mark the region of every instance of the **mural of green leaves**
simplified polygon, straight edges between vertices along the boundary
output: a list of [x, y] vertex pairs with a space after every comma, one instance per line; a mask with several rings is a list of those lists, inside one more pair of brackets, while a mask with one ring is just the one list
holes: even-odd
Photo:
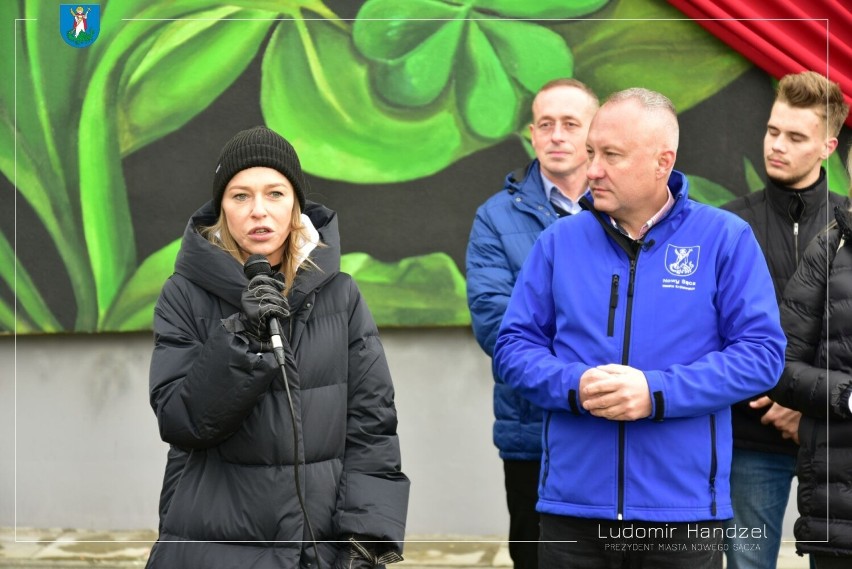
[[[165, 246], [139, 260], [122, 160], [186, 126], [229, 88], [258, 57], [263, 61], [258, 103], [267, 125], [283, 134], [297, 147], [305, 171], [320, 178], [359, 184], [391, 184], [424, 178], [445, 170], [462, 159], [507, 140], [525, 141], [531, 99], [538, 88], [553, 77], [577, 75], [601, 95], [639, 83], [670, 94], [681, 112], [709, 98], [750, 66], [691, 21], [675, 20], [679, 14], [663, 0], [366, 0], [351, 20], [340, 19], [322, 0], [235, 0], [225, 3], [202, 0], [101, 1], [100, 35], [93, 45], [82, 50], [60, 45], [55, 2], [19, 0], [5, 12], [15, 21], [14, 56], [0, 58], [0, 171], [34, 215], [59, 258], [73, 296], [73, 325], [46, 301], [17, 251], [9, 231], [0, 232], [0, 278], [15, 296], [0, 298], [0, 333], [128, 331], [150, 329], [154, 302], [172, 270], [179, 243], [179, 229]], [[468, 325], [464, 278], [455, 261], [441, 251], [382, 263], [364, 252], [344, 255], [343, 269], [355, 276], [380, 326]], [[734, 194], [711, 180], [693, 176], [694, 196], [717, 205]], [[500, 164], [498, 176], [516, 166]]]
[[370, 60], [373, 83], [380, 95], [392, 104], [401, 107], [420, 107], [433, 103], [444, 93], [453, 102], [469, 132], [485, 139], [498, 139], [513, 133], [523, 122], [522, 93], [532, 94], [549, 79], [573, 74], [573, 62], [570, 50], [562, 37], [543, 26], [510, 18], [556, 17], [567, 18], [583, 16], [606, 4], [606, 0], [573, 3], [555, 2], [516, 3], [475, 1], [462, 3], [419, 0], [400, 2], [393, 0], [370, 0], [363, 6], [353, 27], [353, 40], [360, 53]]

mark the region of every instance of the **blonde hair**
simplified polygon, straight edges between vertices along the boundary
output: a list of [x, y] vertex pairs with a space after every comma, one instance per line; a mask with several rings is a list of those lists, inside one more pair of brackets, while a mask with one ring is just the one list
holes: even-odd
[[826, 128], [827, 137], [837, 137], [839, 134], [849, 112], [849, 106], [845, 103], [842, 91], [838, 83], [830, 81], [824, 76], [813, 71], [805, 71], [800, 73], [785, 75], [779, 82], [776, 95], [776, 101], [783, 102], [794, 108], [812, 109], [820, 118]]
[[[318, 269], [315, 263], [309, 258], [301, 260], [298, 254], [300, 244], [310, 240], [310, 235], [307, 227], [303, 224], [298, 200], [294, 200], [290, 226], [290, 232], [283, 246], [282, 264], [279, 270], [283, 275], [285, 280], [285, 289], [281, 292], [285, 296], [289, 293], [300, 265], [304, 264], [308, 267]], [[200, 228], [198, 232], [211, 243], [229, 254], [242, 265], [245, 261], [242, 255], [243, 251], [238, 245], [229, 230], [224, 211], [221, 211], [217, 220], [213, 225]], [[324, 246], [321, 242], [317, 244], [318, 248]]]

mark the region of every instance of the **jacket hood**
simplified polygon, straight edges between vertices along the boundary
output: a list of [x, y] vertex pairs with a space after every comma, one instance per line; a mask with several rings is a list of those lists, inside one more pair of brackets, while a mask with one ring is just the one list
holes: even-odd
[[[233, 306], [239, 306], [241, 294], [248, 282], [243, 271], [243, 266], [227, 253], [209, 242], [199, 233], [199, 229], [214, 224], [217, 218], [211, 201], [206, 203], [193, 214], [187, 224], [175, 264], [175, 273], [179, 274], [213, 295], [221, 298]], [[335, 212], [318, 203], [307, 201], [304, 214], [308, 216], [319, 234], [323, 246], [315, 248], [309, 257], [319, 269], [302, 264], [290, 292], [290, 304], [292, 309], [298, 309], [307, 294], [319, 287], [340, 271], [340, 245], [337, 216]]]

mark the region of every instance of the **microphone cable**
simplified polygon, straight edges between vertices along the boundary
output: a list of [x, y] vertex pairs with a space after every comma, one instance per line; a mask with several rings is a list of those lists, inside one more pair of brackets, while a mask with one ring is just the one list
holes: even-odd
[[280, 360], [279, 367], [281, 374], [281, 379], [284, 386], [287, 399], [291, 415], [291, 420], [293, 429], [294, 445], [294, 477], [296, 489], [296, 493], [312, 543], [316, 558], [317, 568], [322, 569], [322, 564], [318, 550], [317, 540], [308, 514], [302, 494], [299, 471], [299, 444], [297, 432], [297, 424], [295, 410], [289, 386], [284, 362]]
[[[296, 494], [312, 543], [316, 559], [317, 569], [322, 569], [322, 563], [319, 553], [316, 537], [306, 508], [304, 499], [302, 495], [299, 471], [300, 462], [299, 455], [300, 448], [295, 408], [289, 386], [286, 369], [286, 363], [280, 327], [277, 319], [273, 316], [268, 319], [268, 324], [275, 358], [278, 364], [290, 412], [293, 431], [294, 457], [293, 459]], [[273, 272], [268, 260], [264, 255], [254, 254], [247, 259], [244, 266], [244, 272], [249, 281], [255, 276], [262, 274], [273, 277]]]

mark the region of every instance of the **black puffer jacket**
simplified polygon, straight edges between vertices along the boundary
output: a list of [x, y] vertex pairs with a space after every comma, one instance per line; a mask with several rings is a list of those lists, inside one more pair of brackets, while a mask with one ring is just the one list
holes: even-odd
[[[826, 175], [824, 168], [817, 182], [808, 189], [792, 190], [768, 181], [764, 190], [748, 194], [721, 207], [738, 215], [751, 225], [766, 259], [779, 303], [786, 285], [793, 275], [805, 249], [811, 241], [830, 221], [834, 206], [846, 204], [844, 196], [827, 192]], [[798, 446], [790, 440], [783, 438], [780, 431], [771, 425], [764, 425], [759, 421], [768, 408], [752, 409], [745, 400], [732, 406], [734, 447], [764, 452], [796, 454]]]
[[[150, 396], [163, 440], [171, 444], [161, 500], [160, 538], [151, 552], [149, 568], [184, 569], [315, 567], [315, 554], [295, 489], [294, 446], [290, 410], [278, 367], [271, 353], [252, 354], [237, 318], [241, 292], [247, 284], [241, 264], [197, 234], [196, 227], [214, 223], [213, 212], [209, 203], [193, 215], [186, 230], [173, 277], [165, 284], [155, 310], [155, 345], [150, 374]], [[339, 272], [340, 256], [336, 213], [311, 202], [305, 208], [326, 247], [315, 249], [311, 257], [321, 270], [300, 268], [289, 297], [293, 317], [285, 322], [287, 373], [300, 437], [299, 479], [324, 568], [330, 567], [341, 545], [335, 542], [357, 533], [389, 542], [383, 546], [401, 552], [410, 483], [401, 471], [393, 387], [380, 339], [370, 313], [350, 276]]]
[[[852, 414], [849, 410], [848, 401], [852, 384], [852, 214], [838, 210], [840, 225], [819, 236], [807, 249], [801, 265], [786, 289], [781, 311], [782, 323], [787, 334], [786, 366], [781, 379], [770, 395], [782, 405], [799, 410], [803, 413], [799, 428], [800, 448], [797, 465], [799, 518], [794, 527], [798, 552], [852, 556]], [[838, 251], [842, 227], [846, 242]]]

